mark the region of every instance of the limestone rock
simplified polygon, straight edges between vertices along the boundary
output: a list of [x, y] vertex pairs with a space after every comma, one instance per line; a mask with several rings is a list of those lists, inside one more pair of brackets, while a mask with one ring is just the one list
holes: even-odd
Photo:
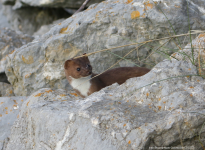
[[[25, 102], [26, 98], [27, 97], [0, 97], [0, 134], [0, 148], [1, 150], [5, 150], [8, 142], [9, 142], [10, 136], [11, 127], [17, 119], [18, 118], [19, 118], [18, 114], [24, 100]], [[14, 147], [13, 148], [14, 150]]]
[[[34, 39], [32, 37], [28, 35], [23, 34], [19, 32], [16, 32], [8, 28], [1, 28], [0, 31], [0, 73], [4, 73], [5, 71], [5, 67], [7, 63], [6, 60], [7, 56], [15, 51], [15, 49], [20, 47], [25, 44], [26, 44]], [[1, 82], [3, 82], [2, 80]]]
[[14, 5], [16, 0], [1, 0], [2, 3], [6, 5]]
[[53, 27], [58, 24], [59, 24], [65, 20], [66, 19], [61, 19], [57, 20], [52, 23], [48, 25], [42, 25], [39, 30], [34, 33], [33, 35], [36, 36], [40, 36], [46, 33]]
[[6, 72], [0, 72], [0, 82], [6, 83], [9, 84], [11, 83], [9, 82], [7, 77], [5, 73]]
[[[46, 7], [57, 8], [61, 7], [62, 9], [62, 7], [69, 8], [81, 8], [79, 7], [83, 4], [84, 0], [68, 0], [70, 1], [66, 0], [59, 0], [61, 1], [57, 0], [3, 0], [4, 5], [5, 4], [9, 4], [11, 5], [15, 4], [14, 7], [14, 9], [18, 9], [22, 7], [29, 7], [27, 6], [34, 7]], [[93, 0], [92, 2], [91, 0], [89, 4], [88, 2], [88, 6], [92, 5], [92, 4], [101, 2], [103, 0]]]
[[0, 28], [9, 27], [10, 27], [10, 24], [8, 22], [6, 16], [5, 18], [5, 14], [4, 16], [3, 13], [2, 9], [3, 11], [1, 2], [0, 0], [0, 19], [1, 17], [0, 22]]
[[201, 139], [203, 146], [205, 143], [204, 139], [205, 131], [203, 125], [205, 121], [205, 101], [204, 103], [205, 94], [204, 90], [205, 82], [203, 78], [197, 76], [197, 68], [189, 62], [174, 60], [165, 60], [156, 65], [149, 73], [141, 77], [129, 79], [123, 85], [114, 84], [99, 91], [82, 100], [74, 97], [71, 93], [68, 95], [61, 90], [54, 91], [50, 89], [42, 89], [34, 93], [23, 103], [19, 118], [12, 128], [10, 141], [7, 146], [6, 150], [12, 150], [14, 146], [16, 150], [25, 150], [29, 149], [40, 150], [46, 149], [59, 150], [65, 150], [69, 149], [84, 150], [134, 150], [147, 149], [157, 147], [180, 147], [185, 146], [197, 150], [202, 149], [199, 141], [194, 138], [201, 134]]
[[24, 33], [24, 34], [28, 34], [31, 35], [38, 30], [39, 30], [42, 25], [46, 25], [50, 24], [55, 20], [61, 19], [62, 18], [66, 18], [70, 16], [64, 9], [60, 8], [43, 8], [29, 7], [25, 7], [17, 10], [13, 10], [12, 7], [13, 6], [7, 5], [5, 6], [3, 6], [3, 12], [10, 24], [13, 30], [14, 29], [16, 31], [20, 31]]
[[13, 90], [14, 92], [12, 85], [7, 83], [0, 82], [0, 97], [6, 97], [15, 96]]
[[190, 43], [187, 45], [186, 45], [184, 49], [171, 55], [171, 59], [185, 60], [188, 61], [196, 66], [197, 66], [199, 74], [204, 77], [205, 77], [205, 48], [204, 50], [205, 44], [205, 33], [201, 34], [195, 39]]
[[[92, 5], [86, 10], [71, 17], [50, 29], [50, 31], [39, 38], [35, 38], [35, 42], [25, 45], [9, 56], [12, 61], [8, 61], [7, 72], [10, 81], [14, 88], [14, 93], [20, 95], [29, 95], [37, 90], [45, 87], [49, 87], [55, 89], [61, 88], [67, 90], [70, 88], [65, 78], [63, 65], [66, 60], [75, 56], [85, 53], [95, 52], [99, 50], [111, 48], [124, 45], [143, 42], [152, 39], [157, 39], [166, 36], [170, 36], [174, 32], [170, 26], [170, 22], [176, 34], [187, 33], [190, 25], [190, 29], [204, 29], [205, 23], [204, 25], [203, 12], [199, 6], [194, 4], [194, 1], [190, 0], [189, 7], [189, 24], [188, 20], [186, 0], [176, 0], [175, 3], [168, 1], [157, 1], [151, 2], [147, 0], [142, 2], [141, 0], [128, 1], [118, 0], [120, 1], [111, 0]], [[156, 53], [155, 50], [158, 49], [160, 44], [164, 44], [166, 40], [160, 40], [148, 45], [145, 45], [134, 51], [126, 57], [127, 61], [131, 61], [140, 66], [151, 68], [157, 63], [164, 59], [164, 55], [158, 53], [163, 51], [164, 47], [170, 48], [164, 52], [172, 54], [174, 48], [174, 51], [178, 51], [178, 46], [183, 47], [183, 42], [180, 42], [172, 40]], [[108, 68], [115, 63], [126, 54], [140, 45], [141, 44], [124, 47], [120, 47], [107, 52], [97, 53], [89, 57], [95, 73], [100, 73]], [[129, 65], [125, 59], [119, 64], [114, 67]], [[178, 41], [182, 41], [181, 37]]]
[[[5, 67], [7, 64], [6, 57], [7, 59], [8, 55], [14, 52], [16, 48], [18, 48], [27, 43], [33, 40], [33, 37], [27, 35], [21, 34], [23, 33], [16, 32], [10, 29], [6, 28], [1, 28], [0, 31], [0, 96], [14, 96], [14, 91], [11, 85], [6, 84], [9, 83], [7, 77], [5, 73]], [[5, 83], [2, 83], [3, 82]]]
[[14, 52], [15, 50], [15, 48], [20, 48], [21, 46], [26, 44], [30, 42], [34, 39], [33, 37], [25, 34], [21, 34], [23, 33], [17, 31], [17, 32], [8, 28], [1, 28], [0, 31], [0, 60], [5, 59], [6, 56]]

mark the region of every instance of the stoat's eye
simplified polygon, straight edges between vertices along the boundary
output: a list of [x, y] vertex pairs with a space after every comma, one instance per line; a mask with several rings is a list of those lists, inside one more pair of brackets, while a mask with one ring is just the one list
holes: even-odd
[[87, 64], [87, 67], [90, 68], [92, 66], [89, 64]]
[[75, 69], [78, 71], [80, 71], [80, 68]]

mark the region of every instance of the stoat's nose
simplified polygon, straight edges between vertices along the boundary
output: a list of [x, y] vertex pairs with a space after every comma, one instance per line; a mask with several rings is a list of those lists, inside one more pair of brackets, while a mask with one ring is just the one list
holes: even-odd
[[87, 63], [86, 68], [91, 68], [91, 65], [88, 64]]

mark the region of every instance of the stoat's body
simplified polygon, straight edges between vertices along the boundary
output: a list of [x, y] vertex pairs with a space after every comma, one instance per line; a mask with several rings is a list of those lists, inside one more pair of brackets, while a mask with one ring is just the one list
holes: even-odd
[[87, 56], [85, 56], [80, 58], [68, 60], [66, 61], [64, 66], [65, 70], [66, 77], [70, 84], [74, 89], [80, 96], [85, 97], [105, 87], [117, 82], [118, 84], [122, 84], [123, 83], [128, 79], [134, 77], [138, 77], [143, 75], [149, 72], [151, 70], [150, 69], [138, 67], [122, 67], [109, 70], [100, 75], [96, 77], [93, 77], [97, 74], [92, 73], [92, 67]]

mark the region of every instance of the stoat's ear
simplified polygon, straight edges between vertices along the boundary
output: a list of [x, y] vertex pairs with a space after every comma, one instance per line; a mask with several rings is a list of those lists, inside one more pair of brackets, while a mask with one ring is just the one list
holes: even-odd
[[86, 53], [83, 54], [84, 58], [86, 58], [87, 61], [89, 61], [88, 57]]
[[87, 58], [88, 58], [87, 54], [85, 53], [82, 55]]
[[69, 67], [72, 60], [69, 60], [65, 61], [64, 65], [64, 69], [68, 69], [68, 67]]

